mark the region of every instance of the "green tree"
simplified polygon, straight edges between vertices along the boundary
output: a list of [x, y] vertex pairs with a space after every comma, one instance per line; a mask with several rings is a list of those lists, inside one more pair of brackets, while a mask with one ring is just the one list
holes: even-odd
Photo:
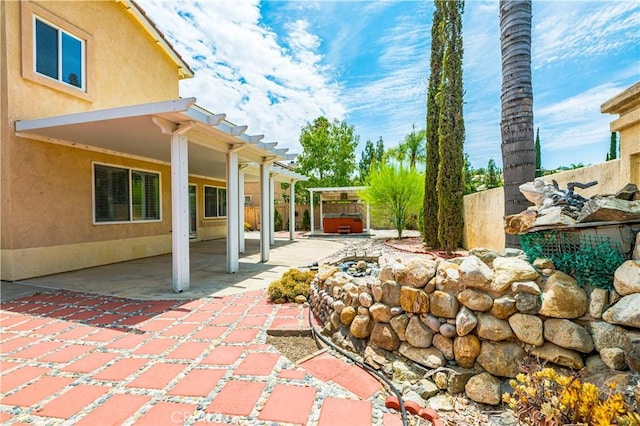
[[365, 183], [370, 171], [372, 164], [375, 160], [375, 149], [373, 144], [370, 140], [366, 140], [365, 147], [361, 154], [361, 156], [358, 165], [359, 173], [359, 177], [358, 179], [361, 184]]
[[463, 114], [463, 90], [462, 67], [463, 48], [462, 31], [462, 15], [464, 11], [464, 1], [445, 1], [444, 9], [445, 19], [445, 37], [446, 43], [442, 63], [442, 76], [438, 98], [440, 110], [438, 126], [439, 134], [439, 158], [437, 184], [438, 200], [438, 239], [440, 247], [450, 253], [457, 249], [461, 240], [463, 225], [463, 197], [464, 185], [462, 172], [464, 167], [463, 148], [465, 133]]
[[404, 141], [399, 145], [400, 149], [404, 152], [408, 160], [410, 169], [415, 170], [417, 163], [424, 163], [426, 159], [425, 130], [423, 129], [416, 132], [415, 124], [413, 124], [411, 133], [405, 137]]
[[486, 188], [489, 189], [493, 188], [500, 187], [502, 183], [500, 177], [501, 171], [497, 167], [492, 157], [488, 162], [486, 173], [486, 181], [485, 179]]
[[539, 177], [543, 175], [541, 159], [541, 147], [539, 135], [539, 126], [536, 131], [535, 146], [535, 153], [536, 157], [535, 164], [535, 177]]
[[372, 170], [369, 176], [367, 189], [360, 192], [359, 196], [371, 206], [373, 214], [379, 217], [390, 220], [398, 234], [398, 238], [402, 238], [402, 232], [411, 217], [420, 213], [420, 202], [423, 198], [423, 176], [415, 171], [405, 167], [401, 164], [383, 164]]
[[474, 178], [476, 172], [471, 163], [469, 159], [469, 155], [465, 153], [464, 156], [464, 166], [463, 170], [464, 188], [464, 195], [465, 195], [477, 192], [477, 187]]
[[435, 190], [437, 184], [439, 157], [439, 130], [438, 130], [440, 110], [437, 100], [440, 88], [442, 73], [442, 60], [444, 52], [444, 15], [443, 10], [445, 2], [434, 0], [435, 9], [433, 15], [431, 34], [430, 74], [427, 93], [426, 138], [426, 163], [424, 189], [422, 235], [424, 243], [430, 247], [436, 247], [438, 243], [438, 196]]
[[609, 152], [607, 155], [607, 161], [616, 159], [617, 157], [617, 133], [615, 132], [611, 132], [610, 145]]
[[[501, 109], [502, 162], [504, 169], [504, 184], [505, 216], [519, 213], [526, 209], [529, 203], [519, 190], [521, 184], [535, 179], [535, 151], [533, 131], [533, 101], [531, 67], [531, 33], [532, 9], [531, 0], [499, 0], [500, 18], [500, 33], [502, 68]], [[517, 235], [506, 234], [506, 247], [519, 247], [519, 239]]]
[[384, 142], [381, 136], [377, 142], [376, 141], [375, 155], [375, 159], [378, 164], [380, 164], [383, 162], [385, 150], [384, 147]]

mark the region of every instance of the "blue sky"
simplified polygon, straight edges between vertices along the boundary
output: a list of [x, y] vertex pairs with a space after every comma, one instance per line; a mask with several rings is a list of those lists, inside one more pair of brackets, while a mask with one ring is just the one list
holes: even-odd
[[[430, 37], [433, 1], [277, 1], [235, 0], [173, 1], [141, 0], [137, 1], [195, 71], [195, 78], [181, 82], [180, 96], [196, 96], [198, 104], [216, 113], [224, 112], [233, 123], [248, 126], [247, 134], [265, 134], [264, 142], [276, 142], [294, 152], [302, 151], [298, 141], [301, 126], [321, 115], [342, 120], [355, 127], [362, 149], [366, 141], [383, 138], [386, 148], [395, 146], [410, 132], [414, 123], [419, 130], [425, 126], [425, 99], [429, 75]], [[593, 164], [603, 161], [609, 148], [611, 116], [600, 113], [600, 104], [640, 80], [640, 3], [636, 0], [616, 1], [533, 1], [532, 62], [534, 100], [534, 126], [540, 128], [543, 168], [551, 168], [578, 163]], [[498, 1], [466, 1], [463, 23], [464, 51], [463, 65], [466, 137], [464, 149], [475, 167], [485, 167], [491, 157], [501, 166], [500, 135], [500, 90], [501, 80]]]

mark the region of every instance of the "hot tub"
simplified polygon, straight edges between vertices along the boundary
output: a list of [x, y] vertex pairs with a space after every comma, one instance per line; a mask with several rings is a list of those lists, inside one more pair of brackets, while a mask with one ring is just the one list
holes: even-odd
[[357, 213], [345, 213], [339, 214], [331, 213], [323, 214], [323, 229], [325, 233], [342, 233], [346, 234], [351, 233], [363, 233], [363, 222], [361, 214]]

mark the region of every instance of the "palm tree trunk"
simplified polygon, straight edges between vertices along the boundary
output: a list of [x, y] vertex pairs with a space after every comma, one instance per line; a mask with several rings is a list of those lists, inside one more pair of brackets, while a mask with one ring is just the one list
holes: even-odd
[[[529, 204], [519, 190], [519, 185], [535, 179], [535, 153], [533, 123], [533, 102], [531, 68], [531, 28], [532, 6], [530, 0], [500, 0], [500, 31], [502, 66], [501, 118], [502, 152], [504, 179], [505, 215], [519, 213], [526, 209]], [[519, 247], [518, 236], [506, 234], [506, 247]]]

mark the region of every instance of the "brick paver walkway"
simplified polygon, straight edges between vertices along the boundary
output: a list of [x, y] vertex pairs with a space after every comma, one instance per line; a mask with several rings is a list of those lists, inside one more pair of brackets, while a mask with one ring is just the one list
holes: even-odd
[[15, 300], [2, 304], [0, 312], [0, 422], [7, 425], [61, 423], [87, 425], [251, 424], [354, 425], [401, 425], [400, 415], [385, 410], [382, 386], [377, 380], [359, 368], [325, 352], [299, 365], [294, 364], [266, 343], [266, 330], [275, 326], [285, 334], [308, 326], [306, 309], [297, 305], [273, 305], [260, 291], [217, 298], [206, 298], [190, 301], [143, 301], [62, 291], [56, 291]]

